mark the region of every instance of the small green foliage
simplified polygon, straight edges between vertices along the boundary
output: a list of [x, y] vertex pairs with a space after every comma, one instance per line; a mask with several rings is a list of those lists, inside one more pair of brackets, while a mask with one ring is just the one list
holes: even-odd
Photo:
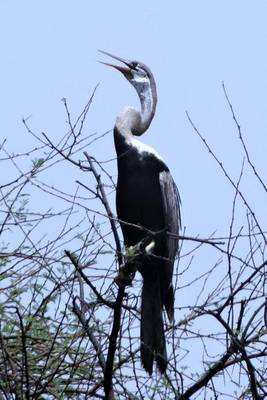
[[[8, 261], [6, 256], [0, 256], [0, 267], [3, 266], [5, 266], [7, 262]], [[3, 277], [2, 278], [3, 280]]]
[[33, 164], [33, 167], [35, 170], [38, 169], [43, 166], [43, 165], [45, 161], [43, 158], [38, 158], [40, 159], [36, 159], [32, 160]]
[[130, 247], [125, 247], [126, 257], [134, 257], [136, 254], [136, 248], [135, 250], [134, 246], [128, 246]]

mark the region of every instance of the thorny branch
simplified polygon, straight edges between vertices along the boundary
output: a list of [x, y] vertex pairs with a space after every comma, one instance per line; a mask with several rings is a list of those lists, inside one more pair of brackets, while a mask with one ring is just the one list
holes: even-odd
[[[125, 286], [119, 286], [117, 295], [115, 303], [113, 307], [114, 312], [113, 317], [113, 323], [111, 333], [109, 339], [109, 343], [104, 374], [104, 382], [105, 398], [108, 400], [114, 400], [114, 392], [112, 380], [113, 378], [113, 374], [114, 360], [118, 335], [119, 333], [121, 322], [121, 311], [123, 299], [125, 291]], [[97, 183], [97, 195], [99, 199], [103, 205], [107, 213], [110, 222], [111, 228], [116, 245], [116, 249], [119, 265], [122, 265], [123, 260], [122, 255], [119, 237], [115, 224], [113, 214], [109, 205], [100, 174], [99, 175], [94, 166], [93, 161], [86, 151], [85, 154], [86, 157], [90, 166], [91, 171]]]
[[255, 175], [265, 191], [266, 193], [267, 191], [267, 187], [264, 182], [263, 180], [257, 171], [255, 165], [252, 163], [250, 155], [244, 140], [242, 132], [241, 127], [238, 121], [231, 102], [227, 93], [227, 91], [224, 82], [222, 84], [224, 94], [226, 99], [233, 118], [235, 124], [238, 131], [239, 138], [241, 142], [246, 158]]
[[195, 125], [192, 120], [188, 112], [186, 112], [187, 118], [194, 130], [200, 138], [212, 156], [223, 172], [227, 179], [231, 184], [239, 195], [243, 201], [245, 205], [249, 211], [255, 222], [261, 234], [265, 244], [267, 244], [267, 240], [259, 222], [254, 211], [252, 209], [242, 192], [239, 190], [235, 183], [226, 170], [222, 163], [215, 154], [212, 150], [210, 146]]
[[[146, 233], [146, 238], [123, 255], [118, 230], [118, 220], [112, 211], [112, 198], [105, 189], [114, 192], [112, 159], [101, 161], [89, 146], [97, 140], [110, 141], [109, 133], [84, 135], [87, 130], [86, 119], [94, 95], [74, 120], [66, 98], [63, 102], [67, 117], [67, 132], [55, 144], [47, 133], [38, 135], [31, 130], [28, 119], [23, 120], [27, 133], [37, 140], [37, 146], [27, 152], [13, 155], [6, 140], [0, 145], [0, 161], [5, 171], [14, 171], [11, 177], [4, 173], [0, 188], [1, 247], [0, 252], [0, 362], [3, 367], [0, 372], [0, 396], [6, 399], [40, 397], [78, 399], [130, 399], [163, 398], [183, 400], [193, 398], [261, 399], [266, 397], [267, 322], [266, 279], [266, 228], [260, 212], [247, 197], [245, 164], [236, 182], [203, 136], [189, 119], [207, 149], [234, 188], [233, 198], [224, 199], [232, 205], [228, 233], [217, 237], [205, 233], [217, 231], [216, 220], [213, 227], [203, 227], [202, 235], [180, 235], [179, 267], [175, 269], [173, 282], [176, 293], [175, 324], [165, 326], [169, 364], [166, 376], [161, 376], [156, 372], [148, 378], [140, 366], [139, 338], [140, 298], [140, 277], [135, 273], [137, 264], [146, 256], [153, 237], [161, 232], [151, 232], [138, 225], [134, 226]], [[237, 129], [245, 160], [266, 195], [266, 185], [249, 153], [243, 134], [224, 86], [225, 96]], [[54, 171], [63, 167], [65, 179], [58, 178]], [[130, 284], [135, 276], [134, 284], [126, 291], [124, 286]]]

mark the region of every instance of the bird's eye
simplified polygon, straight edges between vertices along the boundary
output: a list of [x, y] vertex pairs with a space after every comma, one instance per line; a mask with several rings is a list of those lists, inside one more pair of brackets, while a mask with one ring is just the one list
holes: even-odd
[[134, 70], [137, 69], [138, 63], [134, 61], [131, 63], [131, 65]]

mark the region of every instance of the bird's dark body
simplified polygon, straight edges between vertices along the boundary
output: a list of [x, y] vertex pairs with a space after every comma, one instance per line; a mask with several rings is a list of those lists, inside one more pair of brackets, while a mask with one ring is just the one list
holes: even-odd
[[[118, 159], [118, 177], [116, 197], [116, 202], [118, 218], [122, 221], [121, 226], [126, 246], [133, 246], [147, 236], [147, 231], [123, 223], [135, 224], [155, 232], [163, 231], [167, 226], [162, 190], [160, 183], [160, 174], [164, 171], [168, 173], [169, 171], [166, 165], [152, 153], [142, 152], [126, 142], [125, 138], [119, 134], [115, 127], [114, 138]], [[141, 357], [143, 365], [148, 372], [152, 374], [154, 357], [161, 372], [165, 372], [166, 366], [166, 349], [162, 316], [163, 306], [165, 306], [169, 316], [173, 317], [173, 306], [174, 299], [172, 283], [172, 276], [174, 259], [168, 260], [169, 256], [168, 251], [167, 233], [164, 232], [154, 238], [155, 245], [152, 254], [145, 257], [138, 269], [143, 277], [143, 284], [141, 314]]]
[[[165, 164], [160, 162], [153, 154], [142, 154], [133, 146], [127, 144], [124, 138], [117, 133], [115, 128], [114, 134], [115, 138], [115, 142], [118, 158], [118, 174], [116, 202], [119, 219], [135, 224], [139, 224], [155, 232], [164, 229], [165, 225], [162, 196], [159, 181], [159, 173], [165, 170], [168, 170]], [[126, 246], [134, 245], [146, 235], [145, 231], [122, 224], [122, 229], [124, 236]]]
[[[123, 66], [107, 63], [103, 63], [114, 68], [122, 73], [135, 89], [140, 99], [141, 108], [140, 112], [131, 107], [126, 107], [117, 117], [114, 132], [114, 138], [117, 155], [118, 167], [118, 178], [116, 194], [117, 213], [120, 223], [126, 247], [133, 246], [148, 236], [147, 230], [154, 233], [149, 244], [149, 251], [145, 252], [143, 256], [138, 258], [136, 265], [143, 278], [141, 313], [141, 360], [146, 372], [152, 374], [154, 359], [161, 373], [166, 372], [167, 360], [166, 347], [162, 314], [164, 306], [171, 322], [174, 315], [174, 295], [172, 283], [173, 268], [178, 247], [178, 238], [180, 223], [180, 203], [178, 191], [167, 166], [153, 149], [148, 146], [142, 145], [136, 138], [146, 132], [150, 125], [155, 113], [157, 101], [156, 83], [151, 70], [141, 62], [129, 61], [102, 51], [106, 55], [121, 62]], [[174, 233], [174, 238], [169, 235]]]

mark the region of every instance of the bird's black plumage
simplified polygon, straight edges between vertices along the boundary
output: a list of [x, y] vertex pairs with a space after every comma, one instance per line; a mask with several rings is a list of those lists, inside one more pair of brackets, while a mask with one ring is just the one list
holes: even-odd
[[[134, 227], [129, 224], [139, 225], [153, 232], [162, 232], [166, 228], [174, 234], [178, 234], [180, 217], [179, 206], [179, 195], [168, 168], [163, 161], [156, 157], [153, 153], [141, 152], [135, 147], [127, 142], [115, 126], [114, 137], [117, 154], [118, 176], [116, 202], [118, 218], [127, 224], [121, 223], [125, 246], [132, 246], [138, 243], [147, 235], [147, 231]], [[163, 305], [171, 321], [173, 319], [174, 307], [174, 296], [172, 282], [173, 266], [178, 244], [177, 239], [170, 238], [166, 232], [155, 237], [155, 246], [151, 255], [146, 257], [139, 269], [143, 279], [141, 314], [141, 359], [144, 367], [151, 375], [153, 368], [153, 361], [156, 360], [159, 370], [163, 373], [166, 369], [167, 358], [162, 316]]]
[[[138, 269], [143, 278], [141, 313], [141, 361], [146, 371], [151, 374], [153, 370], [154, 359], [161, 373], [165, 373], [167, 362], [166, 347], [162, 316], [163, 308], [167, 311], [168, 317], [172, 322], [174, 311], [174, 295], [172, 283], [173, 268], [178, 247], [178, 236], [180, 224], [180, 202], [178, 192], [169, 170], [159, 155], [150, 147], [142, 144], [136, 138], [144, 133], [148, 128], [154, 116], [157, 102], [156, 84], [153, 75], [148, 67], [139, 62], [125, 60], [107, 53], [103, 53], [123, 63], [125, 66], [120, 66], [104, 63], [119, 70], [134, 87], [139, 97], [142, 109], [138, 111], [130, 107], [126, 108], [117, 118], [114, 130], [114, 141], [117, 154], [118, 176], [116, 195], [116, 206], [126, 247], [135, 245], [147, 236], [147, 230], [157, 233], [162, 233], [153, 236], [153, 250], [143, 258], [141, 264], [138, 263]], [[169, 236], [168, 232], [173, 233], [174, 237]], [[139, 225], [140, 229], [133, 225]]]

